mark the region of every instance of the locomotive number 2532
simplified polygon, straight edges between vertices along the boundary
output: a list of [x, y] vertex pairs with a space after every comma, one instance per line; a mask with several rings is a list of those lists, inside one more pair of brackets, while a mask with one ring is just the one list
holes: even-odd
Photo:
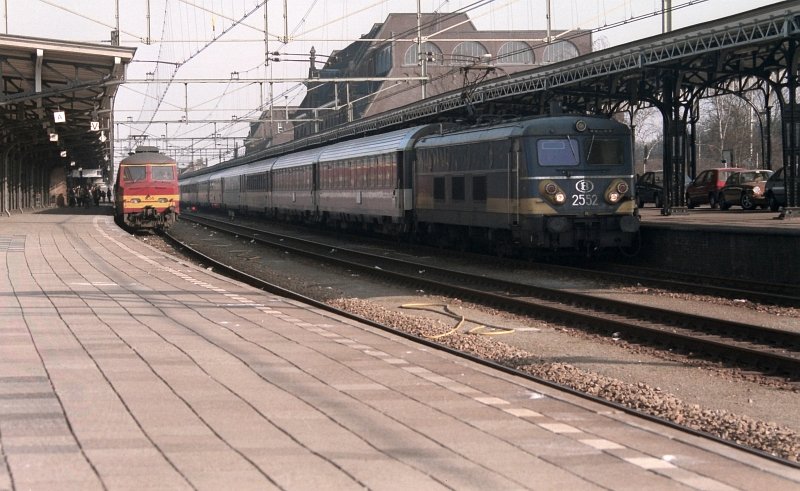
[[598, 195], [594, 194], [573, 194], [572, 197], [572, 206], [593, 206], [598, 204]]

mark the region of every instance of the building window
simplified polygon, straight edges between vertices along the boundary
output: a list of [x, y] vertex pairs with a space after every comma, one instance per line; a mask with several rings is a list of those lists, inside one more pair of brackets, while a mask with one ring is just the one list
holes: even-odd
[[562, 61], [573, 58], [578, 56], [579, 52], [575, 45], [568, 41], [557, 41], [545, 47], [543, 58], [544, 63], [550, 63]]
[[[424, 42], [422, 45], [422, 51], [425, 56], [428, 65], [441, 65], [443, 56], [440, 48], [432, 42]], [[417, 56], [418, 52], [418, 45], [414, 42], [406, 51], [404, 57], [403, 65], [408, 66], [416, 65], [422, 60]]]
[[392, 64], [392, 57], [391, 44], [378, 50], [375, 56], [375, 74], [379, 76], [387, 73], [391, 70]]
[[488, 52], [486, 48], [481, 43], [473, 41], [466, 41], [457, 45], [453, 51], [452, 56], [452, 65], [470, 65], [479, 62]]
[[497, 60], [498, 64], [534, 64], [534, 54], [531, 48], [527, 43], [515, 41], [505, 43], [500, 49], [498, 53]]

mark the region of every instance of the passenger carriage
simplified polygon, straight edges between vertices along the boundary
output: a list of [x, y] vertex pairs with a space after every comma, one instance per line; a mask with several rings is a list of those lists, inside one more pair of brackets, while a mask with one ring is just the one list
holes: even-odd
[[271, 180], [271, 186], [269, 199], [271, 203], [272, 215], [278, 218], [296, 221], [308, 221], [316, 217], [316, 206], [314, 168], [322, 150], [318, 148], [280, 156], [276, 159], [270, 168]]
[[320, 153], [317, 168], [317, 202], [322, 221], [342, 227], [356, 227], [387, 233], [398, 233], [407, 228], [410, 212], [414, 209], [411, 189], [412, 179], [411, 175], [414, 144], [420, 136], [434, 130], [437, 126], [428, 125], [394, 131], [387, 133], [343, 142], [327, 147]]
[[180, 180], [180, 188], [181, 202], [184, 207], [198, 207], [200, 204], [199, 191], [202, 179], [201, 176], [195, 176]]
[[241, 170], [240, 198], [239, 211], [245, 214], [266, 214], [270, 213], [271, 207], [270, 195], [271, 169], [276, 160], [275, 158], [271, 158], [247, 164]]

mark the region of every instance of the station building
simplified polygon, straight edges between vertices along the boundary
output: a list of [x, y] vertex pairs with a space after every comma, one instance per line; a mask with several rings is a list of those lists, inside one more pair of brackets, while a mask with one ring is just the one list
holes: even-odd
[[[418, 23], [416, 13], [392, 13], [384, 21], [375, 25], [357, 41], [338, 51], [334, 51], [321, 61], [313, 48], [310, 53], [309, 79], [342, 79], [342, 82], [308, 82], [306, 95], [299, 108], [292, 108], [290, 121], [278, 131], [275, 121], [282, 118], [284, 109], [277, 107], [261, 114], [264, 122], [251, 126], [247, 151], [259, 150], [285, 142], [290, 138], [299, 139], [341, 124], [365, 118], [416, 102], [423, 98], [457, 90], [468, 91], [472, 84], [576, 57], [592, 51], [592, 37], [590, 31], [575, 31], [551, 30], [549, 38], [546, 30], [478, 30], [466, 14], [428, 13], [422, 15]], [[423, 85], [420, 79], [425, 75], [430, 80]]]

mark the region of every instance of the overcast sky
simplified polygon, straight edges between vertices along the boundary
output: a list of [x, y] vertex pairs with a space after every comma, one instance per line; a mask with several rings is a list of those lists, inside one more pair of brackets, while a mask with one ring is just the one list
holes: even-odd
[[[115, 5], [120, 3], [121, 44], [138, 48], [128, 72], [129, 80], [145, 79], [150, 71], [160, 83], [122, 85], [115, 106], [119, 146], [126, 150], [128, 134], [166, 135], [173, 145], [188, 146], [194, 137], [196, 147], [214, 147], [214, 141], [202, 140], [215, 132], [220, 136], [215, 148], [233, 147], [233, 141], [222, 137], [237, 138], [239, 145], [249, 129], [246, 119], [258, 117], [260, 104], [269, 104], [268, 83], [167, 84], [171, 76], [181, 79], [230, 79], [233, 71], [242, 79], [279, 79], [304, 76], [308, 69], [307, 56], [290, 56], [294, 60], [264, 65], [264, 9], [261, 0], [73, 0], [0, 0], [8, 13], [5, 25], [9, 34], [108, 44], [111, 30], [116, 26]], [[323, 56], [352, 42], [392, 12], [416, 12], [417, 0], [268, 0], [269, 51], [304, 54], [313, 46]], [[608, 27], [594, 34], [595, 44], [612, 46], [661, 33], [661, 18], [650, 15], [660, 10], [662, 0], [552, 0], [552, 29], [592, 29]], [[546, 29], [546, 0], [420, 0], [422, 12], [466, 12], [480, 30]], [[674, 7], [686, 5], [673, 13], [673, 30], [778, 2], [767, 0], [672, 0]], [[305, 92], [302, 84], [276, 82], [273, 86], [274, 106], [299, 105]], [[218, 120], [217, 124], [183, 124], [178, 122], [187, 106], [189, 121]], [[143, 42], [148, 37], [147, 3], [150, 7], [150, 46]], [[188, 152], [178, 158], [183, 164], [190, 158]], [[278, 41], [288, 32], [289, 43]], [[284, 3], [289, 4], [285, 22]]]

